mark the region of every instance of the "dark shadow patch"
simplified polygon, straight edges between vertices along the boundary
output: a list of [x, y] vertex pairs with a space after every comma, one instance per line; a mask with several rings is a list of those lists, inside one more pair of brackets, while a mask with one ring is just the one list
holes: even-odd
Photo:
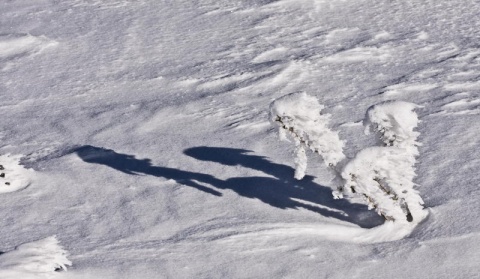
[[101, 148], [87, 145], [75, 149], [74, 152], [84, 161], [90, 163], [105, 165], [127, 174], [134, 175], [143, 174], [172, 179], [181, 184], [192, 187], [204, 192], [217, 196], [221, 196], [222, 194], [215, 190], [199, 184], [196, 181], [213, 185], [221, 183], [219, 180], [212, 176], [204, 174], [185, 171], [165, 167], [153, 166], [150, 159], [136, 159], [134, 155], [121, 154], [109, 149]]
[[272, 206], [283, 209], [290, 208], [304, 208], [320, 214], [324, 216], [338, 219], [358, 224], [359, 226], [368, 228], [377, 226], [383, 223], [383, 219], [374, 212], [368, 210], [367, 205], [356, 204], [352, 204], [345, 200], [335, 200], [332, 195], [332, 189], [315, 183], [313, 176], [306, 176], [300, 181], [293, 178], [294, 170], [292, 167], [272, 162], [263, 156], [251, 155], [252, 151], [242, 149], [238, 149], [217, 147], [194, 147], [184, 151], [185, 154], [198, 160], [214, 162], [229, 166], [240, 166], [260, 171], [271, 177], [237, 177], [228, 179], [221, 184], [221, 188], [230, 189], [242, 196], [257, 199]]
[[[345, 200], [334, 200], [330, 188], [315, 183], [312, 176], [306, 176], [303, 180], [299, 181], [293, 178], [294, 169], [289, 166], [275, 163], [262, 156], [252, 155], [250, 151], [241, 149], [212, 147], [196, 147], [185, 150], [183, 153], [198, 160], [214, 162], [228, 166], [240, 166], [257, 170], [266, 174], [267, 176], [236, 177], [225, 180], [218, 179], [211, 175], [152, 165], [150, 159], [136, 159], [134, 155], [121, 154], [109, 149], [90, 146], [82, 146], [73, 151], [85, 162], [104, 165], [130, 175], [145, 174], [174, 180], [180, 184], [185, 185], [216, 196], [222, 195], [218, 190], [232, 190], [241, 196], [259, 200], [271, 206], [282, 209], [294, 209], [303, 208], [325, 216], [354, 223], [362, 227], [368, 228], [380, 225], [384, 220], [375, 213], [368, 210], [365, 205], [352, 204]], [[199, 183], [211, 185], [214, 189], [199, 184]]]

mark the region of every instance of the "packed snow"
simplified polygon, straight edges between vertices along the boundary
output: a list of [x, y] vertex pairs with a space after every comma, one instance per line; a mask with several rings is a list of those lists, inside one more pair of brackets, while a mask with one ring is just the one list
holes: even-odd
[[[366, 0], [242, 0], [234, 1], [68, 0], [0, 1], [0, 164], [5, 177], [0, 177], [0, 278], [343, 278], [480, 278], [480, 196], [478, 168], [480, 161], [480, 50], [479, 46], [480, 6], [477, 0], [454, 1], [442, 0], [406, 1]], [[396, 180], [414, 221], [402, 220], [408, 213], [400, 202], [391, 209], [397, 218], [387, 220], [369, 208], [362, 197], [335, 200], [331, 192], [349, 177], [338, 176], [345, 170], [360, 172], [364, 187], [393, 176]], [[334, 148], [320, 156], [301, 145], [279, 141], [278, 126], [271, 125], [270, 104], [287, 96], [306, 103], [308, 110], [294, 110], [291, 102], [280, 111], [291, 113], [312, 132], [320, 126], [329, 130]], [[375, 135], [364, 135], [364, 122]]]

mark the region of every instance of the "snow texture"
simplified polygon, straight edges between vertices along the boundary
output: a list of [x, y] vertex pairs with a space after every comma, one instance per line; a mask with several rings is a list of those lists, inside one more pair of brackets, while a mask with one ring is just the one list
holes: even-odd
[[67, 270], [67, 266], [71, 266], [73, 264], [67, 258], [68, 254], [59, 244], [59, 242], [55, 236], [52, 236], [47, 238], [27, 243], [20, 245], [13, 250], [0, 254], [0, 278], [8, 279], [25, 278], [56, 278], [55, 272]]
[[[69, 279], [194, 278], [401, 278], [478, 278], [480, 257], [480, 147], [480, 51], [479, 47], [480, 7], [477, 0], [452, 1], [448, 0], [398, 1], [374, 0], [256, 0], [219, 1], [87, 0], [0, 1], [0, 155], [21, 154], [21, 163], [11, 158], [1, 162], [5, 168], [34, 169], [15, 178], [28, 180], [29, 187], [0, 195], [0, 251], [10, 251], [14, 246], [55, 234], [68, 249], [73, 266], [66, 272], [48, 272], [43, 275]], [[417, 103], [419, 141], [414, 190], [422, 197], [428, 216], [422, 221], [411, 205], [412, 222], [387, 221], [365, 205], [362, 195], [336, 201], [331, 194], [332, 172], [305, 147], [309, 169], [303, 180], [296, 180], [291, 148], [278, 139], [268, 120], [270, 102], [293, 92], [306, 92], [316, 97], [332, 117], [327, 124], [346, 143], [342, 152], [351, 159], [365, 146], [375, 146], [375, 137], [363, 135], [362, 121], [369, 106], [392, 100]], [[400, 158], [394, 165], [410, 163], [392, 150], [373, 154]], [[335, 166], [340, 172], [346, 159]]]

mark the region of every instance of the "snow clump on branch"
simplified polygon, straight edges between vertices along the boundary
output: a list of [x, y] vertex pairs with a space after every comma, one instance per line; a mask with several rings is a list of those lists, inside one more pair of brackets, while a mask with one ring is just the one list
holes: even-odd
[[279, 126], [279, 131], [281, 139], [286, 140], [288, 136], [294, 141], [296, 148], [296, 156], [295, 163], [296, 167], [295, 178], [301, 180], [305, 175], [307, 163], [306, 149], [309, 149], [315, 153], [319, 154], [327, 166], [334, 167], [345, 158], [343, 151], [344, 142], [339, 137], [338, 133], [329, 129], [330, 114], [322, 113], [324, 106], [320, 105], [317, 99], [303, 92], [287, 95], [276, 100], [270, 105], [270, 121]]

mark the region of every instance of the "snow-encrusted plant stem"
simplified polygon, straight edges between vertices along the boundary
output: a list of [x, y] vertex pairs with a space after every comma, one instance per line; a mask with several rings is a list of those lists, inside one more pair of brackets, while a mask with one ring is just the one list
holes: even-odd
[[295, 93], [283, 97], [273, 102], [270, 108], [270, 120], [279, 126], [280, 136], [283, 139], [287, 139], [287, 135], [292, 138], [296, 146], [296, 167], [295, 178], [300, 180], [304, 177], [307, 164], [307, 158], [304, 149], [308, 149], [322, 157], [325, 164], [333, 169], [338, 163], [344, 159], [343, 148], [344, 143], [340, 139], [337, 132], [332, 131], [328, 127], [330, 116], [329, 114], [322, 114], [323, 106], [319, 104], [317, 99], [304, 93]]

